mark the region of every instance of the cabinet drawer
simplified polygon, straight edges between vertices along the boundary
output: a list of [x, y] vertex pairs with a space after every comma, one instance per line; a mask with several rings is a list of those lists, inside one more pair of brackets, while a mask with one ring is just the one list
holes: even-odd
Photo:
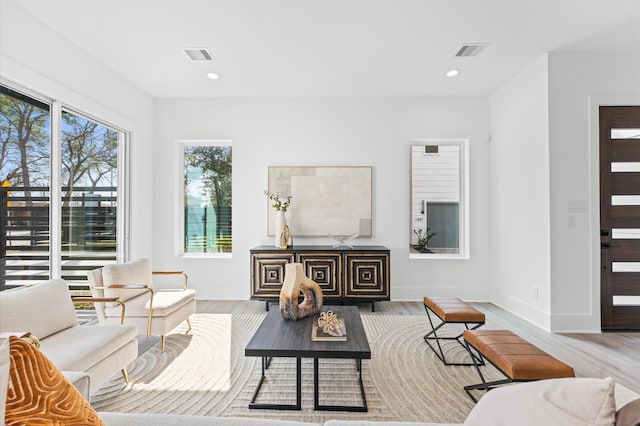
[[389, 300], [389, 255], [385, 253], [348, 252], [344, 254], [345, 266], [345, 297], [352, 299]]
[[321, 287], [324, 298], [340, 298], [342, 295], [341, 287], [342, 277], [342, 263], [340, 253], [298, 252], [296, 256], [296, 262], [301, 263], [305, 272], [306, 276], [315, 282]]
[[280, 291], [284, 280], [285, 265], [294, 261], [294, 254], [290, 252], [286, 253], [263, 253], [251, 255], [251, 275], [252, 291], [251, 298], [259, 299], [264, 297], [279, 298]]

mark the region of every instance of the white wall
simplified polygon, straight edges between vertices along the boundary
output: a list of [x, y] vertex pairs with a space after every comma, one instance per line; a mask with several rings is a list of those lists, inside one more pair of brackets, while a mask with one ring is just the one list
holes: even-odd
[[[263, 192], [267, 187], [267, 165], [373, 165], [373, 237], [356, 239], [356, 244], [379, 244], [391, 248], [391, 296], [393, 300], [420, 300], [426, 294], [459, 296], [466, 299], [487, 300], [489, 296], [490, 247], [489, 186], [488, 104], [486, 98], [389, 98], [208, 99], [155, 100], [155, 132], [157, 139], [153, 157], [148, 160], [155, 164], [154, 221], [155, 238], [154, 262], [183, 269], [189, 273], [190, 283], [204, 299], [248, 299], [250, 274], [249, 249], [259, 244], [273, 244], [273, 237], [267, 237], [267, 202]], [[409, 260], [409, 197], [410, 141], [417, 138], [470, 138], [470, 158], [471, 260]], [[176, 143], [178, 139], [231, 139], [233, 143], [233, 257], [224, 259], [180, 258], [176, 256], [174, 236], [177, 176]], [[331, 244], [329, 238], [303, 241], [296, 237], [295, 243]]]
[[[492, 301], [542, 327], [557, 332], [567, 331], [600, 332], [600, 284], [598, 122], [597, 109], [599, 105], [640, 105], [640, 52], [600, 53], [555, 52], [540, 58], [493, 94], [490, 98], [492, 145], [491, 149], [492, 239]], [[534, 298], [531, 289], [534, 285], [539, 287], [539, 299]]]
[[[550, 161], [551, 191], [551, 231], [552, 329], [556, 331], [600, 331], [600, 255], [599, 236], [598, 123], [597, 108], [599, 104], [616, 105], [633, 104], [640, 105], [640, 51], [613, 53], [552, 53], [549, 58]], [[569, 206], [575, 207], [577, 201], [588, 206], [585, 212], [569, 213]]]
[[15, 83], [52, 99], [59, 100], [78, 111], [91, 115], [131, 133], [132, 168], [131, 173], [131, 257], [151, 256], [153, 247], [151, 195], [152, 169], [149, 160], [153, 139], [153, 103], [150, 97], [101, 64], [97, 60], [78, 48], [12, 2], [3, 0], [0, 17], [0, 77], [3, 83]]
[[[491, 166], [491, 301], [527, 319], [545, 329], [550, 328], [551, 282], [550, 259], [549, 185], [548, 83], [548, 55], [543, 55], [490, 96]], [[537, 297], [533, 292], [537, 288]]]

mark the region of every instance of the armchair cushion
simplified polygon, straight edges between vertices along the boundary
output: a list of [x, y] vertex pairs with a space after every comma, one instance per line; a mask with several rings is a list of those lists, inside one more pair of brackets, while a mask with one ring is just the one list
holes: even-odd
[[[164, 291], [155, 292], [153, 298], [153, 317], [164, 317], [177, 310], [186, 304], [195, 299], [195, 290], [188, 289], [186, 290]], [[127, 317], [138, 317], [147, 318], [149, 314], [149, 304], [150, 302], [149, 293], [126, 301], [126, 313]], [[120, 307], [108, 307], [105, 310], [107, 317], [118, 317], [120, 314]]]
[[[136, 261], [120, 264], [105, 265], [102, 269], [102, 279], [104, 287], [108, 287], [115, 284], [126, 285], [147, 286], [152, 288], [152, 269], [149, 259], [141, 259]], [[147, 289], [105, 289], [104, 294], [105, 297], [119, 297], [122, 301], [126, 301], [144, 293], [148, 293]], [[117, 305], [114, 303], [107, 303], [107, 306], [113, 307]]]
[[0, 332], [30, 332], [38, 338], [43, 339], [63, 329], [76, 326], [77, 320], [75, 309], [66, 282], [59, 279], [55, 279], [22, 288], [4, 291], [0, 303]]
[[55, 365], [34, 346], [12, 335], [9, 339], [10, 345], [10, 366], [9, 370], [10, 384], [7, 393], [5, 420], [7, 425], [20, 424], [66, 424], [105, 425], [87, 401], [65, 377]]

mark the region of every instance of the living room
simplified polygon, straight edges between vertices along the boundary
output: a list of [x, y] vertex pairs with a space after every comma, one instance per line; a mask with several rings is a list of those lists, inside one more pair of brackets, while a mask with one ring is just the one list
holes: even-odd
[[[397, 65], [395, 74], [380, 74], [387, 55], [400, 60], [388, 38], [405, 25], [417, 31], [419, 18], [428, 19], [431, 6], [449, 20], [459, 10], [440, 5], [403, 2], [402, 6], [372, 6], [361, 0], [349, 7], [279, 4], [279, 8], [251, 3], [244, 8], [221, 1], [219, 14], [190, 12], [172, 4], [164, 8], [136, 2], [111, 11], [108, 3], [81, 7], [75, 4], [1, 0], [0, 75], [2, 84], [28, 89], [108, 122], [130, 133], [128, 260], [150, 258], [155, 268], [186, 271], [199, 301], [248, 301], [250, 297], [250, 248], [274, 242], [267, 229], [268, 166], [371, 166], [373, 171], [373, 236], [355, 239], [354, 244], [386, 246], [391, 251], [391, 301], [421, 302], [424, 296], [454, 296], [466, 301], [490, 303], [550, 333], [601, 333], [598, 114], [599, 105], [640, 105], [640, 12], [637, 1], [591, 2], [564, 1], [533, 4], [494, 1], [489, 6], [462, 2], [464, 21], [449, 23], [437, 69], [415, 68], [410, 57]], [[469, 138], [469, 259], [417, 259], [409, 257], [410, 149], [415, 140]], [[176, 253], [178, 179], [176, 155], [178, 140], [231, 140], [233, 148], [233, 249], [230, 256], [181, 256]], [[244, 66], [248, 76], [225, 73], [226, 57], [243, 64], [244, 56], [233, 56], [234, 46], [200, 34], [186, 40], [181, 33], [193, 22], [206, 29], [207, 17], [214, 19], [242, 44], [256, 43], [264, 53]], [[338, 36], [323, 50], [322, 38], [311, 34], [328, 19], [336, 33], [363, 42], [351, 28], [361, 18], [370, 51], [353, 49], [352, 54], [365, 62], [346, 70], [349, 56], [329, 55], [314, 63], [312, 56], [343, 45]], [[172, 80], [158, 81], [152, 69], [137, 68], [135, 57], [124, 60], [122, 40], [130, 38], [131, 46], [158, 54], [173, 56], [181, 73]], [[210, 81], [203, 76], [210, 69], [188, 62], [180, 49], [204, 45], [212, 51], [221, 79]], [[491, 42], [479, 58], [454, 58], [455, 52], [465, 42]], [[295, 238], [295, 244], [333, 244], [329, 237]], [[418, 71], [432, 78], [422, 86], [408, 86]], [[379, 22], [396, 25], [379, 33], [366, 31]], [[503, 64], [491, 56], [506, 52], [514, 60]], [[316, 49], [307, 51], [293, 41], [299, 36]], [[270, 52], [272, 48], [292, 42], [280, 57]], [[450, 68], [460, 68], [460, 75], [450, 79], [443, 75]], [[102, 28], [109, 21], [113, 35], [91, 29]], [[136, 24], [157, 29], [152, 32], [138, 31]], [[87, 38], [67, 38], [64, 27], [69, 31]], [[407, 30], [407, 45], [419, 44]], [[226, 81], [241, 86], [243, 90], [225, 88]], [[300, 73], [316, 65], [313, 77]], [[419, 37], [437, 36], [428, 32]]]

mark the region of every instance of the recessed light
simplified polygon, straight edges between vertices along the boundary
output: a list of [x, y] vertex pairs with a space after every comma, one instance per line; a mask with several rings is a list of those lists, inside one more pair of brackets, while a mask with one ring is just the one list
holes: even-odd
[[207, 75], [207, 77], [211, 79], [216, 80], [220, 78], [219, 74], [218, 74], [214, 72], [208, 72]]
[[458, 75], [460, 71], [458, 70], [460, 69], [452, 69], [446, 72], [446, 74], [447, 77], [453, 77]]

